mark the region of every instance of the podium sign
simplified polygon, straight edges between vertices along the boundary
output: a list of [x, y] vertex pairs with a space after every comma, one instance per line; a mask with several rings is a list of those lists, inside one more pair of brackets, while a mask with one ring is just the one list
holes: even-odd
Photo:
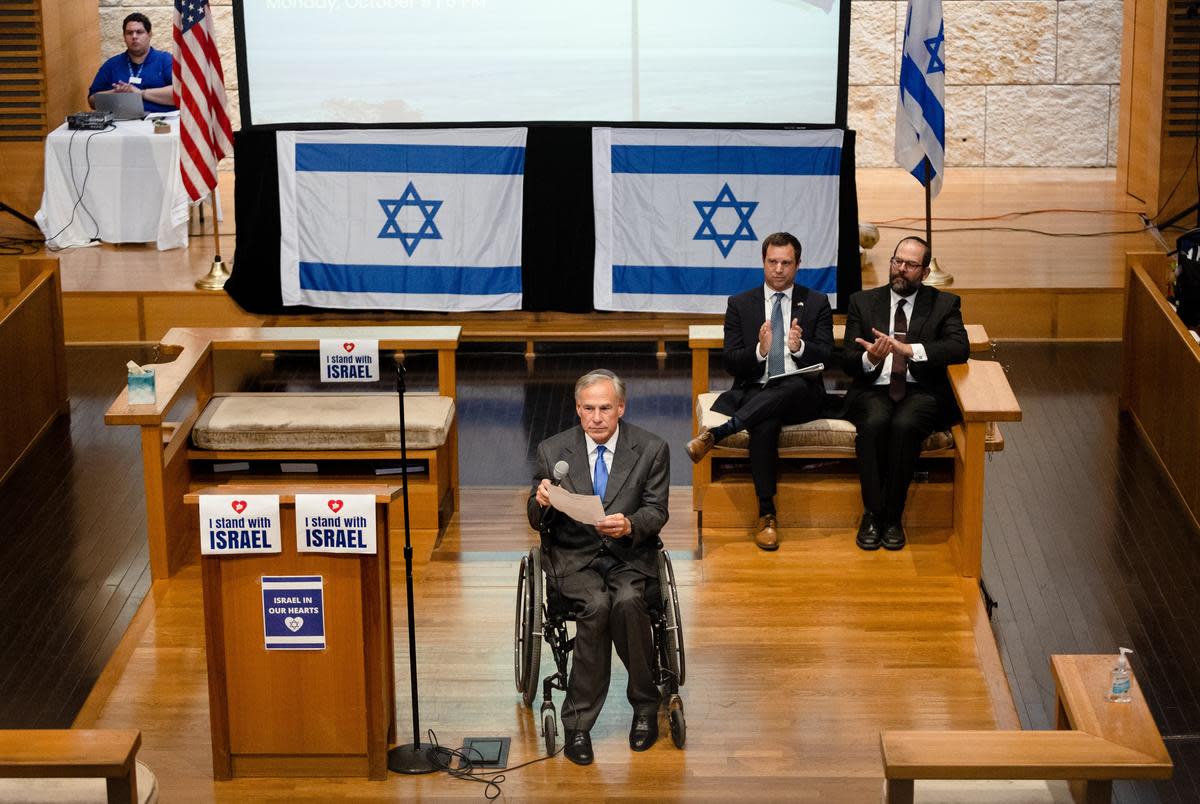
[[326, 647], [324, 621], [323, 579], [319, 576], [266, 576], [262, 578], [265, 647], [269, 650], [321, 650]]

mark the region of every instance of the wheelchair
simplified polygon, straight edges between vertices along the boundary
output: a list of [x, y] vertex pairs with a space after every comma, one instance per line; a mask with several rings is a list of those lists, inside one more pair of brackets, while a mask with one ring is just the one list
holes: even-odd
[[[556, 671], [542, 680], [542, 703], [540, 711], [546, 755], [554, 755], [558, 731], [555, 705], [552, 699], [552, 690], [566, 691], [568, 675], [568, 657], [574, 645], [575, 637], [568, 634], [567, 624], [573, 621], [567, 602], [547, 587], [543, 571], [543, 547], [535, 546], [521, 559], [518, 575], [514, 640], [514, 663], [516, 686], [525, 706], [532, 707], [539, 681], [542, 640], [549, 645]], [[679, 692], [685, 680], [685, 653], [677, 592], [671, 559], [659, 542], [657, 578], [646, 585], [655, 656], [653, 676], [665, 702], [672, 741], [677, 748], [683, 748], [686, 741], [686, 723], [683, 702]]]

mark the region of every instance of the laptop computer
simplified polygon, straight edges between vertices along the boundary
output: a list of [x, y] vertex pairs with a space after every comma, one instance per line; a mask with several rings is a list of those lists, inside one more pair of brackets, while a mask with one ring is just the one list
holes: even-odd
[[141, 96], [137, 93], [123, 92], [101, 92], [94, 96], [95, 107], [97, 111], [110, 113], [115, 120], [128, 120], [143, 119], [146, 114]]

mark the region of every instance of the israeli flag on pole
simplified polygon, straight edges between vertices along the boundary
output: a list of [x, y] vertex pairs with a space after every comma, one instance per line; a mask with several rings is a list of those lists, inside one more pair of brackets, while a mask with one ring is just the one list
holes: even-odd
[[593, 132], [593, 169], [596, 241], [593, 303], [597, 309], [654, 312], [724, 313], [728, 296], [763, 284], [762, 239], [775, 231], [789, 231], [801, 241], [803, 251], [796, 282], [828, 294], [836, 306], [840, 178], [843, 132], [837, 129], [805, 131], [743, 130], [627, 129], [596, 128]]
[[945, 135], [944, 90], [944, 28], [941, 0], [909, 0], [902, 53], [896, 121], [895, 156], [897, 163], [908, 170], [924, 185], [925, 181], [924, 159], [928, 157], [930, 164], [930, 194], [935, 198], [941, 189], [944, 165]]
[[281, 236], [281, 279], [283, 304], [321, 307], [449, 311], [521, 309], [521, 237], [526, 128], [497, 129], [285, 131], [277, 132]]

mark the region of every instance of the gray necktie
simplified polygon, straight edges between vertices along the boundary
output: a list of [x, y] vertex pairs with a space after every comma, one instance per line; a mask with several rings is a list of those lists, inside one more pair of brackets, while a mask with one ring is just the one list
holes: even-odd
[[786, 294], [777, 291], [774, 295], [774, 303], [771, 316], [772, 341], [767, 358], [768, 377], [775, 376], [784, 373], [784, 353], [786, 340], [784, 330], [782, 302]]

